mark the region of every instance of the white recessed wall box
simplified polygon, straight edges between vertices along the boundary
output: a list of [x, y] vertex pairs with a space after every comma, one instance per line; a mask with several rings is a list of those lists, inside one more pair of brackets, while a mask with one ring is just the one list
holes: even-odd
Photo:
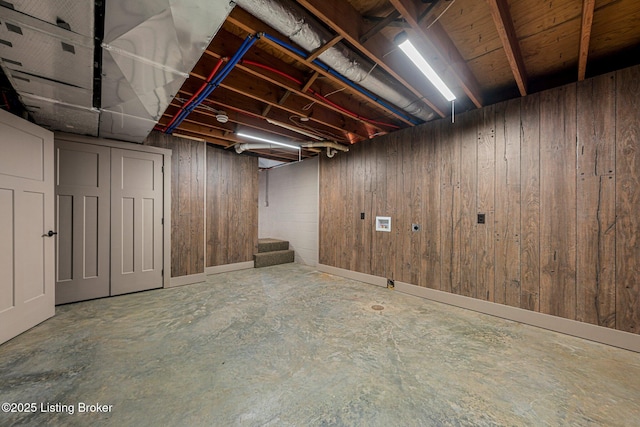
[[381, 231], [390, 232], [391, 230], [391, 217], [388, 217], [376, 216], [376, 231]]

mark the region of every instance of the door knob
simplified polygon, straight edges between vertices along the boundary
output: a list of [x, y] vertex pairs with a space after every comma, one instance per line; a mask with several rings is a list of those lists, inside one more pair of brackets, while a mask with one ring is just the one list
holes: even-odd
[[51, 230], [49, 230], [48, 233], [45, 234], [41, 237], [52, 237], [53, 235], [57, 235], [58, 233]]

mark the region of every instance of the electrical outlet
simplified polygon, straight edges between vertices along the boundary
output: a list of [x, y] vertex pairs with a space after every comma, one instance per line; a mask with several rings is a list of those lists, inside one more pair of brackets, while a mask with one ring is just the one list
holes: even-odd
[[477, 217], [477, 223], [480, 224], [485, 224], [485, 214], [478, 214]]
[[365, 218], [365, 212], [361, 212], [360, 216], [361, 220], [364, 220]]

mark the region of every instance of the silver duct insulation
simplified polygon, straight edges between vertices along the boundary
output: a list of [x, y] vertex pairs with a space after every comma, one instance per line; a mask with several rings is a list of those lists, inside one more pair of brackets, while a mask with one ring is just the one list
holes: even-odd
[[[435, 118], [435, 113], [421, 102], [416, 102], [416, 98], [403, 88], [399, 88], [382, 72], [376, 69], [374, 65], [349, 49], [340, 42], [320, 55], [320, 60], [347, 78], [412, 115], [426, 121]], [[284, 3], [279, 0], [236, 0], [237, 5], [241, 7], [251, 14], [269, 25], [309, 52], [313, 52], [331, 39], [332, 35], [319, 24], [304, 10], [291, 2]]]
[[[305, 142], [298, 145], [302, 148], [327, 148], [327, 156], [332, 158], [336, 151], [348, 152], [350, 150], [347, 146], [333, 142], [328, 141], [326, 142]], [[279, 147], [277, 145], [266, 143], [239, 143], [234, 146], [236, 152], [240, 154], [244, 151], [277, 148]]]
[[102, 99], [100, 123], [100, 136], [141, 143], [155, 125], [230, 12], [235, 3], [226, 0], [110, 0], [106, 2], [104, 37], [102, 45]]
[[94, 1], [62, 0], [2, 0], [0, 6], [0, 65], [36, 123], [50, 129], [141, 143], [155, 125], [236, 3], [229, 0], [110, 0], [105, 2], [104, 36], [102, 46], [101, 105], [94, 109]]

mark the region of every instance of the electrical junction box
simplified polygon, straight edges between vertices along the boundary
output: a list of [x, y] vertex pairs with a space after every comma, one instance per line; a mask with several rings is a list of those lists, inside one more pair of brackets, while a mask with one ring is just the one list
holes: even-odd
[[391, 231], [391, 217], [388, 217], [376, 216], [376, 231], [392, 232]]

